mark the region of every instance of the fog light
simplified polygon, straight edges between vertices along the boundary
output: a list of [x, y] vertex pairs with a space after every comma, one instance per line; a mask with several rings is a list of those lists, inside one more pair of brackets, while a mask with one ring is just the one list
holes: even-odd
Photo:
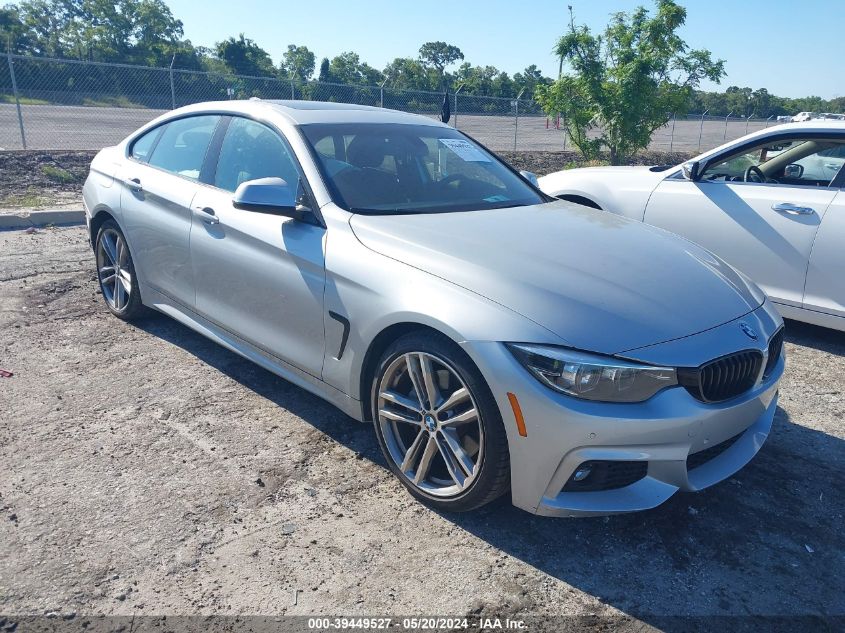
[[585, 480], [592, 472], [592, 466], [582, 466], [577, 469], [572, 477], [572, 480], [578, 482]]

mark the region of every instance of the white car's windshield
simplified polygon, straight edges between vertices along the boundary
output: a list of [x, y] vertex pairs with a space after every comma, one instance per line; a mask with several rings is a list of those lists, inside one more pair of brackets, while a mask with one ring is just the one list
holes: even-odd
[[361, 124], [340, 123], [303, 125], [300, 129], [311, 146], [318, 165], [336, 203], [347, 210], [358, 213], [426, 213], [479, 210], [539, 204], [548, 200], [491, 154], [456, 130], [438, 126], [402, 124]]

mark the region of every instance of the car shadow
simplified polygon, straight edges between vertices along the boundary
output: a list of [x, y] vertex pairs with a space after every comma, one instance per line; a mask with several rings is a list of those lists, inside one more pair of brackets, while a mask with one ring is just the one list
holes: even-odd
[[[802, 616], [816, 619], [795, 621], [784, 630], [837, 629], [827, 618], [845, 615], [845, 582], [841, 572], [845, 546], [843, 526], [845, 478], [842, 467], [845, 441], [806, 427], [778, 407], [771, 436], [755, 459], [727, 481], [697, 494], [678, 493], [656, 510], [599, 518], [559, 519], [534, 516], [513, 507], [507, 497], [469, 514], [438, 513], [448, 521], [513, 558], [594, 597], [602, 603], [666, 631], [711, 630], [717, 626], [737, 630], [742, 617], [746, 626], [770, 628], [768, 621], [746, 620], [751, 616]], [[292, 412], [329, 437], [382, 467], [387, 468], [370, 426], [358, 424], [327, 403], [212, 342], [168, 317], [156, 315], [137, 324], [142, 330], [178, 346], [259, 395]], [[788, 339], [801, 345], [817, 343], [827, 335], [801, 327], [792, 327]], [[528, 595], [516, 601], [520, 613], [532, 612], [532, 603], [546, 611], [555, 607], [548, 597]], [[484, 613], [505, 613], [516, 606], [506, 603], [484, 605]], [[712, 616], [730, 616], [731, 620], [711, 620]], [[585, 605], [586, 612], [594, 612], [596, 607]]]
[[803, 322], [787, 320], [785, 329], [786, 333], [785, 340], [789, 343], [810, 347], [816, 350], [845, 357], [845, 332], [842, 332]]

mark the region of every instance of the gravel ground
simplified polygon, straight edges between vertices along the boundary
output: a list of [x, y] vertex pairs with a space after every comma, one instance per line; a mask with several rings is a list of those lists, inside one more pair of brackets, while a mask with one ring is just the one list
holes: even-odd
[[700, 494], [678, 494], [657, 510], [633, 515], [577, 520], [536, 518], [512, 507], [506, 499], [470, 515], [441, 515], [412, 500], [386, 469], [370, 427], [353, 422], [339, 411], [160, 315], [133, 325], [112, 318], [102, 305], [83, 228], [0, 232], [0, 366], [15, 373], [0, 383], [0, 614], [89, 613], [116, 614], [586, 614], [627, 616], [628, 630], [639, 631], [666, 615], [812, 615], [814, 626], [836, 627], [825, 616], [845, 616], [843, 426], [845, 411], [845, 335], [795, 323], [788, 324], [788, 364], [772, 436], [754, 461], [733, 478]]

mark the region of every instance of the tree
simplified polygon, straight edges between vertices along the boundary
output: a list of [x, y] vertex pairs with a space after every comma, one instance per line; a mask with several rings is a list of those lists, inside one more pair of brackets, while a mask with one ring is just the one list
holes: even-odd
[[53, 57], [70, 57], [82, 60], [111, 61], [157, 65], [169, 64], [172, 54], [178, 54], [188, 67], [198, 66], [196, 51], [189, 41], [183, 41], [183, 23], [173, 16], [168, 6], [161, 0], [24, 0], [19, 7], [20, 18], [25, 28], [30, 52]]
[[268, 53], [251, 39], [246, 38], [242, 32], [238, 38], [231, 37], [217, 44], [216, 49], [217, 56], [223, 61], [231, 72], [238, 74], [256, 76], [270, 76], [275, 74], [273, 63]]
[[386, 66], [383, 72], [388, 81], [391, 88], [398, 89], [425, 90], [436, 90], [438, 86], [438, 78], [436, 71], [427, 68], [418, 60], [411, 58], [396, 58]]
[[329, 58], [323, 58], [321, 62], [320, 67], [318, 78], [318, 81], [323, 82], [331, 82], [330, 63]]
[[315, 54], [305, 46], [288, 45], [280, 65], [280, 70], [286, 77], [303, 81], [308, 81], [313, 75], [315, 68]]
[[729, 86], [726, 91], [726, 105], [731, 113], [735, 116], [746, 116], [751, 113], [752, 105], [752, 100], [753, 90], [748, 87], [740, 88], [736, 86]]
[[18, 11], [22, 22], [33, 43], [32, 50], [33, 54], [55, 57], [63, 57], [65, 50], [63, 38], [73, 17], [71, 10], [63, 0], [26, 0], [19, 4]]
[[439, 82], [441, 86], [445, 87], [445, 68], [455, 62], [464, 60], [464, 56], [461, 50], [457, 47], [441, 41], [424, 43], [420, 48], [419, 53], [420, 59], [423, 64], [427, 64], [435, 69], [439, 78]]
[[0, 8], [0, 47], [2, 47], [2, 52], [6, 52], [7, 46], [10, 46], [13, 53], [27, 52], [30, 46], [30, 39], [27, 33], [27, 28], [21, 19], [18, 8], [13, 5], [7, 5]]
[[548, 85], [552, 83], [551, 79], [543, 76], [541, 71], [533, 64], [524, 69], [523, 73], [516, 73], [513, 77], [514, 89], [517, 94], [524, 89], [526, 97], [530, 98], [534, 94], [535, 90], [538, 85]]
[[365, 63], [360, 61], [359, 54], [352, 52], [344, 52], [331, 59], [329, 66], [329, 74], [333, 82], [355, 85], [366, 85], [370, 86], [378, 84], [383, 80], [383, 76], [381, 72]]
[[[603, 149], [608, 149], [611, 164], [619, 164], [638, 150], [647, 147], [652, 133], [667, 122], [673, 113], [685, 113], [691, 101], [694, 90], [704, 78], [718, 83], [724, 74], [724, 60], [713, 61], [708, 50], [690, 50], [676, 32], [685, 22], [686, 10], [671, 0], [656, 0], [656, 14], [652, 17], [643, 6], [629, 14], [616, 12], [602, 35], [594, 35], [586, 25], [576, 27], [571, 10], [568, 32], [557, 42], [556, 53], [570, 68], [551, 86], [538, 86], [535, 98], [549, 116], [561, 113], [573, 142], [585, 156], [593, 158]], [[601, 129], [597, 138], [588, 138], [587, 131], [596, 126]]]

